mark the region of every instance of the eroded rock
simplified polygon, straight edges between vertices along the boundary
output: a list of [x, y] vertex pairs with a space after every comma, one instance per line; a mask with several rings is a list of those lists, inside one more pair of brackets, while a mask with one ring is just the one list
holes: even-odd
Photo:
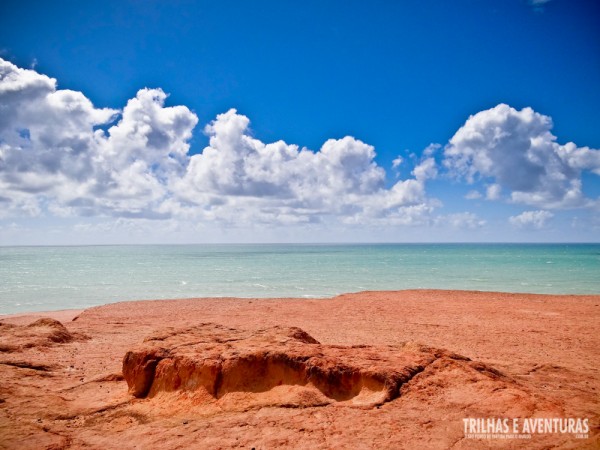
[[[276, 327], [253, 332], [242, 331], [213, 324], [202, 324], [195, 327], [179, 330], [169, 329], [146, 338], [143, 345], [126, 353], [123, 362], [123, 374], [128, 384], [130, 393], [136, 397], [154, 397], [168, 393], [176, 393], [197, 404], [218, 402], [222, 408], [230, 404], [273, 405], [292, 407], [312, 406], [338, 403], [346, 405], [372, 407], [398, 398], [401, 387], [435, 361], [441, 358], [465, 362], [469, 359], [447, 351], [412, 343], [390, 346], [338, 346], [321, 344], [301, 329]], [[231, 402], [234, 397], [240, 402]]]
[[[572, 434], [537, 434], [526, 440], [527, 448], [600, 448], [598, 402], [599, 380], [597, 367], [600, 345], [598, 332], [598, 298], [552, 297], [482, 293], [420, 291], [416, 292], [355, 294], [329, 300], [269, 300], [227, 299], [177, 300], [112, 304], [86, 311], [76, 322], [63, 322], [72, 334], [85, 332], [94, 338], [61, 343], [45, 340], [43, 344], [0, 356], [0, 393], [0, 448], [18, 449], [63, 448], [153, 448], [170, 449], [193, 448], [457, 448], [522, 447], [524, 440], [465, 439], [464, 418], [590, 417], [590, 438], [580, 440]], [[361, 373], [382, 371], [388, 363], [392, 371], [406, 366], [389, 362], [404, 355], [412, 365], [423, 365], [423, 369], [402, 384], [398, 398], [370, 408], [383, 392], [354, 385], [359, 394], [353, 397], [352, 388], [336, 400], [302, 377], [297, 384], [251, 381], [236, 358], [248, 355], [264, 360], [282, 352], [301, 367], [312, 360], [320, 360], [322, 369], [347, 366]], [[157, 348], [170, 352], [157, 362], [144, 399], [131, 396], [121, 375], [125, 353]], [[202, 358], [220, 363], [223, 380], [216, 396], [204, 387], [195, 388], [183, 369], [196, 371]], [[257, 329], [277, 325], [298, 325], [312, 334], [321, 344], [296, 328], [269, 329], [256, 333], [209, 326], [188, 328], [203, 322], [215, 322], [242, 329]], [[12, 344], [2, 323], [27, 323], [36, 320], [32, 317], [0, 318], [0, 343]], [[413, 339], [438, 348], [449, 348], [472, 357], [472, 362], [451, 353], [413, 344], [398, 344]], [[173, 326], [143, 341], [149, 333], [166, 324]], [[543, 316], [548, 310], [561, 312], [561, 316]], [[540, 315], [522, 314], [523, 307]], [[242, 359], [256, 368], [255, 359]], [[163, 366], [170, 379], [158, 372]], [[28, 332], [38, 332], [44, 329], [33, 327]], [[198, 341], [202, 350], [192, 351]], [[414, 357], [425, 355], [422, 364]]]
[[34, 347], [46, 347], [55, 344], [62, 344], [72, 342], [78, 340], [84, 340], [88, 337], [80, 333], [72, 333], [60, 322], [54, 319], [48, 318], [41, 318], [27, 325], [17, 325], [4, 323], [0, 323], [0, 352], [5, 353], [11, 353]]

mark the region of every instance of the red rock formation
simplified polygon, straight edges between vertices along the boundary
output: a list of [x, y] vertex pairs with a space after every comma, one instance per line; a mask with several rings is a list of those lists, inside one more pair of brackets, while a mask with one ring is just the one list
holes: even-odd
[[144, 344], [126, 354], [123, 360], [123, 373], [131, 394], [139, 398], [146, 397], [153, 398], [165, 393], [176, 393], [195, 404], [218, 403], [221, 408], [243, 408], [254, 405], [275, 405], [293, 407], [317, 406], [338, 403], [352, 406], [373, 407], [398, 398], [403, 385], [437, 361], [453, 361], [471, 371], [488, 374], [491, 379], [506, 379], [499, 372], [451, 352], [413, 343], [389, 346], [340, 346], [320, 344], [305, 332], [297, 328], [274, 327], [250, 333], [213, 324], [202, 324], [186, 329], [165, 331], [146, 338]]
[[[574, 297], [439, 291], [356, 293], [326, 300], [278, 299], [200, 299], [119, 303], [86, 310], [74, 321], [63, 312], [57, 314], [65, 326], [47, 320], [27, 327], [37, 316], [0, 317], [0, 344], [6, 350], [0, 354], [0, 448], [14, 449], [145, 448], [469, 448], [597, 448], [600, 443], [598, 395], [600, 384], [597, 368], [600, 345], [598, 327], [600, 296]], [[586, 439], [567, 434], [537, 434], [528, 439], [494, 440], [465, 438], [463, 419], [468, 418], [516, 418], [575, 417], [590, 418], [590, 434]], [[469, 356], [470, 360], [438, 348], [448, 348]], [[121, 373], [125, 354], [125, 369], [129, 384]], [[402, 343], [415, 340], [432, 346]], [[167, 324], [173, 328], [156, 333]], [[317, 341], [294, 325], [308, 331]]]

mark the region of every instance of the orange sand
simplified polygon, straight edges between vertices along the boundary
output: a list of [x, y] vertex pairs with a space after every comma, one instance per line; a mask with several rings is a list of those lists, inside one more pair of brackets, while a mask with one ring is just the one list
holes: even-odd
[[[600, 296], [565, 296], [453, 291], [416, 290], [396, 292], [368, 292], [344, 295], [330, 299], [235, 299], [231, 298], [125, 302], [84, 310], [0, 317], [0, 344], [22, 347], [0, 352], [0, 448], [7, 448], [188, 448], [276, 448], [452, 448], [520, 448], [525, 443], [528, 448], [598, 448], [600, 444]], [[168, 393], [153, 399], [137, 399], [127, 393], [127, 384], [121, 375], [123, 356], [151, 334], [166, 327], [175, 330], [208, 322], [250, 332], [274, 326], [300, 328], [325, 346], [400, 346], [409, 341], [455, 352], [502, 374], [502, 381], [466, 375], [465, 370], [449, 365], [418, 374], [405, 386], [401, 396], [378, 407], [361, 408], [330, 405], [285, 407], [252, 400], [251, 406], [216, 410], [177, 401], [177, 407]], [[464, 438], [463, 417], [546, 417], [545, 416], [589, 418], [590, 430], [588, 439], [577, 439], [571, 435], [535, 435], [529, 440], [476, 440]], [[53, 317], [62, 322], [72, 337], [63, 342], [42, 343], [47, 328], [10, 327], [5, 324], [26, 325], [41, 317]]]

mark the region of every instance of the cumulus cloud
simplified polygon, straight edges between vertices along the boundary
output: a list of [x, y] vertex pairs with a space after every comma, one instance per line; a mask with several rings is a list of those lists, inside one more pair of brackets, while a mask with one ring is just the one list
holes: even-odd
[[233, 109], [219, 116], [205, 130], [210, 137], [210, 144], [201, 154], [192, 156], [183, 182], [187, 190], [191, 186], [197, 193], [224, 194], [235, 196], [264, 197], [304, 200], [308, 205], [328, 200], [337, 195], [356, 194], [369, 194], [382, 187], [385, 176], [384, 171], [373, 162], [375, 154], [373, 147], [351, 137], [347, 137], [340, 140], [328, 140], [317, 154], [280, 141], [266, 144], [249, 136], [249, 119]]
[[401, 180], [389, 189], [385, 189], [385, 171], [375, 163], [375, 151], [373, 147], [349, 136], [336, 140], [330, 139], [316, 152], [280, 141], [267, 144], [251, 136], [248, 118], [233, 109], [219, 116], [204, 129], [209, 137], [209, 145], [199, 154], [191, 157], [185, 174], [175, 187], [177, 195], [197, 211], [200, 207], [205, 217], [234, 219], [229, 215], [233, 214], [240, 220], [291, 223], [315, 222], [327, 217], [337, 216], [346, 222], [377, 218], [394, 220], [402, 207], [423, 205], [428, 202], [424, 187], [426, 180], [436, 175], [435, 163], [427, 158], [414, 168], [414, 179]]
[[518, 228], [525, 228], [536, 229], [536, 230], [544, 228], [549, 220], [553, 218], [554, 214], [548, 211], [540, 210], [533, 211], [526, 211], [516, 216], [511, 216], [509, 219], [510, 224]]
[[94, 177], [92, 190], [99, 200], [99, 206], [122, 215], [137, 214], [149, 215], [161, 212], [159, 206], [171, 196], [171, 185], [176, 177], [184, 175], [187, 164], [189, 145], [193, 130], [199, 119], [185, 106], [164, 107], [166, 95], [161, 89], [143, 89], [137, 92], [136, 97], [128, 101], [117, 124], [109, 128], [106, 134], [97, 132], [99, 145], [94, 164], [97, 171]]
[[56, 80], [31, 70], [19, 68], [9, 62], [0, 59], [0, 188], [4, 198], [8, 198], [10, 211], [25, 210], [39, 213], [44, 205], [52, 212], [59, 215], [77, 214], [86, 215], [102, 214], [135, 216], [156, 213], [153, 208], [168, 195], [169, 180], [172, 174], [184, 173], [191, 131], [197, 122], [196, 116], [184, 106], [164, 108], [165, 94], [159, 89], [141, 89], [122, 111], [105, 108], [97, 108], [80, 92], [57, 89]]
[[210, 143], [200, 154], [189, 155], [190, 139], [199, 118], [185, 106], [165, 107], [167, 96], [161, 89], [142, 89], [120, 110], [96, 107], [80, 92], [57, 88], [56, 80], [30, 69], [22, 69], [0, 58], [0, 201], [4, 216], [48, 214], [59, 216], [112, 216], [124, 218], [181, 218], [203, 222], [222, 221], [232, 223], [298, 224], [332, 220], [348, 223], [368, 221], [405, 224], [421, 223], [439, 204], [426, 196], [425, 182], [437, 176], [437, 166], [431, 155], [438, 147], [431, 147], [414, 167], [413, 178], [401, 180], [389, 188], [385, 185], [386, 172], [375, 162], [375, 148], [350, 136], [326, 141], [317, 152], [280, 141], [265, 144], [251, 135], [249, 118], [232, 109], [220, 115], [205, 128]]
[[[446, 175], [445, 170], [468, 183], [479, 182], [466, 198], [507, 199], [541, 208], [510, 218], [510, 223], [520, 228], [542, 228], [553, 216], [546, 209], [590, 206], [599, 203], [582, 195], [582, 174], [587, 171], [600, 175], [600, 151], [571, 143], [559, 144], [551, 133], [552, 120], [528, 108], [518, 111], [504, 104], [470, 117], [444, 148], [435, 143], [410, 158], [411, 174], [390, 184], [382, 167], [378, 166], [374, 147], [351, 136], [328, 140], [316, 151], [281, 141], [265, 143], [252, 135], [249, 118], [233, 109], [219, 115], [203, 129], [210, 143], [198, 154], [190, 155], [190, 142], [199, 118], [185, 106], [166, 106], [168, 96], [160, 89], [143, 88], [121, 109], [97, 108], [83, 93], [59, 88], [55, 79], [0, 59], [0, 219], [47, 215], [58, 216], [117, 217], [120, 225], [136, 223], [152, 228], [152, 220], [159, 219], [164, 223], [212, 224], [218, 226], [306, 225], [355, 227], [438, 226], [467, 229], [483, 228], [487, 222], [471, 212], [437, 215], [441, 202], [427, 195], [427, 182]], [[399, 156], [392, 163], [393, 170], [406, 162]], [[443, 158], [442, 168], [435, 159]]]
[[503, 189], [509, 190], [511, 201], [544, 208], [566, 208], [591, 206], [595, 201], [584, 197], [582, 190], [582, 171], [590, 171], [600, 175], [600, 151], [586, 147], [577, 147], [574, 143], [558, 144], [551, 131], [553, 123], [550, 117], [538, 113], [529, 107], [519, 111], [505, 104], [501, 104], [493, 108], [480, 112], [470, 117], [451, 139], [445, 149], [444, 165], [452, 174], [471, 183], [481, 179], [494, 185], [492, 192], [487, 192], [488, 198], [493, 198]]

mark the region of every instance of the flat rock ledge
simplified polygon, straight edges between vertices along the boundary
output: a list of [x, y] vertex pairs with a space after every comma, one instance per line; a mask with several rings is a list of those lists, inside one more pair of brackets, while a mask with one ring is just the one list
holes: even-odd
[[217, 403], [220, 409], [232, 409], [267, 406], [291, 407], [295, 408], [335, 404], [339, 405], [372, 408], [393, 400], [400, 396], [402, 386], [436, 362], [445, 360], [464, 365], [466, 369], [476, 372], [485, 372], [492, 377], [504, 377], [498, 371], [451, 352], [410, 342], [399, 345], [377, 346], [358, 345], [354, 346], [323, 345], [299, 328], [275, 327], [252, 332], [238, 330], [208, 323], [184, 329], [167, 329], [146, 338], [140, 346], [127, 352], [123, 360], [123, 374], [132, 395], [138, 398], [165, 398], [175, 395], [178, 401], [184, 399], [199, 406]]

